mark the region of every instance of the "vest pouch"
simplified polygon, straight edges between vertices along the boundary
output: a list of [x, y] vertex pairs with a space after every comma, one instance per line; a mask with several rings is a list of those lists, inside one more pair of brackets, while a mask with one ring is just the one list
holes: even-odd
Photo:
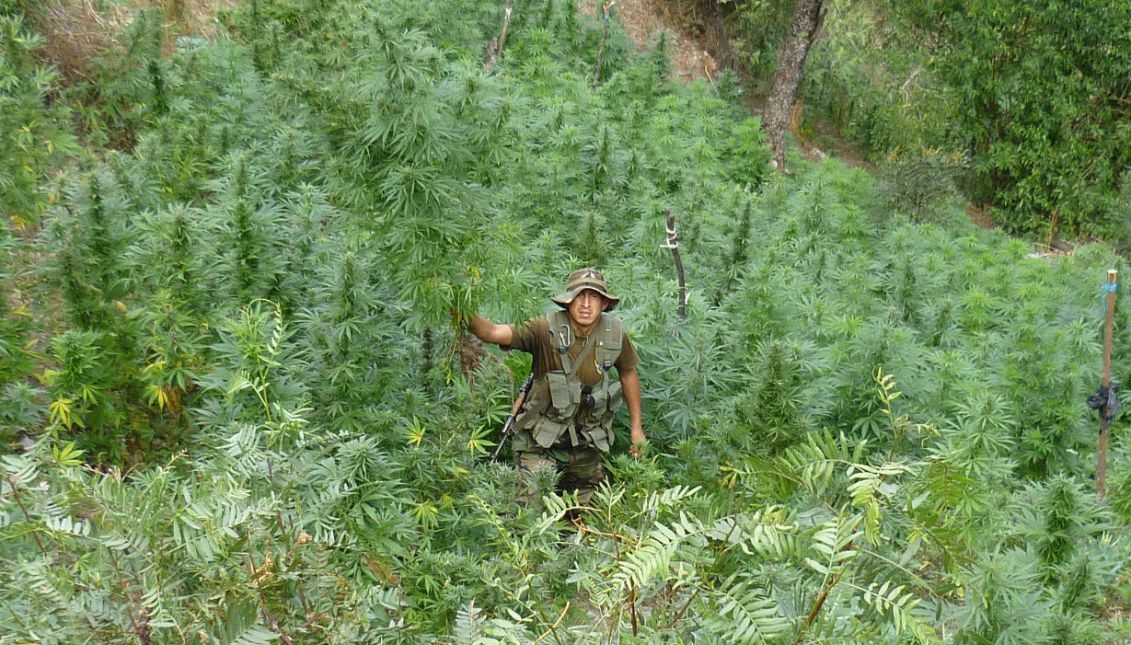
[[619, 379], [614, 381], [609, 381], [607, 389], [605, 414], [610, 421], [614, 413], [620, 406], [623, 400], [622, 387]]
[[583, 433], [589, 442], [604, 452], [608, 451], [613, 441], [613, 434], [611, 430], [613, 416], [622, 398], [619, 380], [606, 379], [601, 385], [593, 391], [594, 404], [592, 409], [583, 414], [581, 420]]
[[521, 411], [516, 419], [515, 428], [531, 428], [534, 423], [551, 404], [551, 396], [547, 381], [543, 379], [535, 379], [532, 384], [531, 389]]
[[579, 387], [571, 387], [566, 374], [562, 372], [550, 372], [546, 375], [552, 404], [547, 411], [547, 416], [554, 416], [563, 421], [572, 420], [576, 412], [581, 396]]
[[535, 421], [531, 431], [532, 436], [535, 442], [542, 448], [549, 448], [554, 445], [557, 441], [568, 429], [568, 422], [563, 422], [552, 419], [547, 416], [542, 416]]
[[595, 355], [596, 361], [600, 364], [602, 373], [606, 374], [615, 366], [615, 362], [621, 353], [622, 348], [621, 337], [615, 333], [609, 333], [605, 332], [595, 351]]
[[612, 434], [606, 427], [600, 426], [591, 426], [587, 428], [583, 428], [582, 432], [588, 442], [602, 452], [608, 452], [612, 443]]
[[562, 372], [548, 372], [546, 377], [549, 399], [549, 403], [534, 422], [531, 429], [533, 438], [538, 445], [544, 448], [552, 446], [567, 430], [575, 415], [580, 399], [580, 389], [570, 388], [566, 375]]

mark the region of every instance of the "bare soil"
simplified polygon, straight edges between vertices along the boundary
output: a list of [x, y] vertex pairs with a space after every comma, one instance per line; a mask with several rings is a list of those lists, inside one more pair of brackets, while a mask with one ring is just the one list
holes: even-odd
[[45, 36], [46, 42], [41, 54], [46, 60], [55, 65], [65, 80], [71, 82], [88, 78], [88, 71], [98, 54], [117, 45], [116, 37], [133, 19], [138, 10], [159, 9], [164, 13], [165, 48], [169, 52], [176, 36], [193, 34], [211, 38], [216, 28], [216, 15], [222, 9], [234, 6], [239, 0], [132, 0], [96, 3], [92, 0], [49, 0], [40, 7], [34, 19], [36, 28]]
[[[612, 15], [624, 29], [638, 50], [649, 50], [654, 47], [662, 33], [667, 33], [667, 45], [672, 67], [672, 78], [685, 82], [704, 79], [712, 82], [719, 72], [719, 64], [704, 48], [699, 40], [672, 22], [667, 12], [661, 6], [659, 0], [616, 0], [611, 9]], [[602, 14], [604, 2], [600, 0], [580, 0], [577, 4], [584, 14], [597, 17]]]

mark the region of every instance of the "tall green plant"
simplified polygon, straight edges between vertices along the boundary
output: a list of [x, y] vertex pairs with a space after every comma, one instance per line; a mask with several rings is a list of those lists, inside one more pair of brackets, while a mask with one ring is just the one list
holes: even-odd
[[54, 70], [38, 64], [35, 53], [44, 43], [44, 39], [30, 31], [20, 18], [0, 15], [0, 134], [0, 158], [5, 159], [5, 170], [0, 176], [0, 211], [17, 227], [37, 227], [48, 197], [42, 191], [50, 169], [75, 149], [75, 141], [67, 122], [68, 115], [65, 105], [47, 100], [50, 94], [58, 90], [58, 77]]

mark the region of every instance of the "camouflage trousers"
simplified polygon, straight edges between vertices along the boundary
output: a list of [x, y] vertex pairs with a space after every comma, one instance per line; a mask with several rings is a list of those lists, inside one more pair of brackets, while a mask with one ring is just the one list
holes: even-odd
[[528, 431], [518, 431], [514, 437], [513, 452], [516, 467], [518, 471], [518, 495], [520, 505], [527, 507], [538, 504], [538, 490], [531, 484], [535, 469], [549, 469], [557, 475], [556, 492], [577, 491], [579, 501], [585, 504], [605, 477], [602, 452], [592, 445], [582, 446], [568, 445], [568, 439], [549, 448], [542, 448], [536, 444]]

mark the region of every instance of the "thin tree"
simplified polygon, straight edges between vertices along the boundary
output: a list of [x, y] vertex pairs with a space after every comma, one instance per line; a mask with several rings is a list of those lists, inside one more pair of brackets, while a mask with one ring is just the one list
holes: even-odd
[[779, 171], [785, 172], [785, 132], [809, 51], [818, 33], [823, 15], [824, 0], [798, 0], [795, 6], [789, 29], [780, 49], [778, 61], [763, 116], [763, 122], [774, 160]]

